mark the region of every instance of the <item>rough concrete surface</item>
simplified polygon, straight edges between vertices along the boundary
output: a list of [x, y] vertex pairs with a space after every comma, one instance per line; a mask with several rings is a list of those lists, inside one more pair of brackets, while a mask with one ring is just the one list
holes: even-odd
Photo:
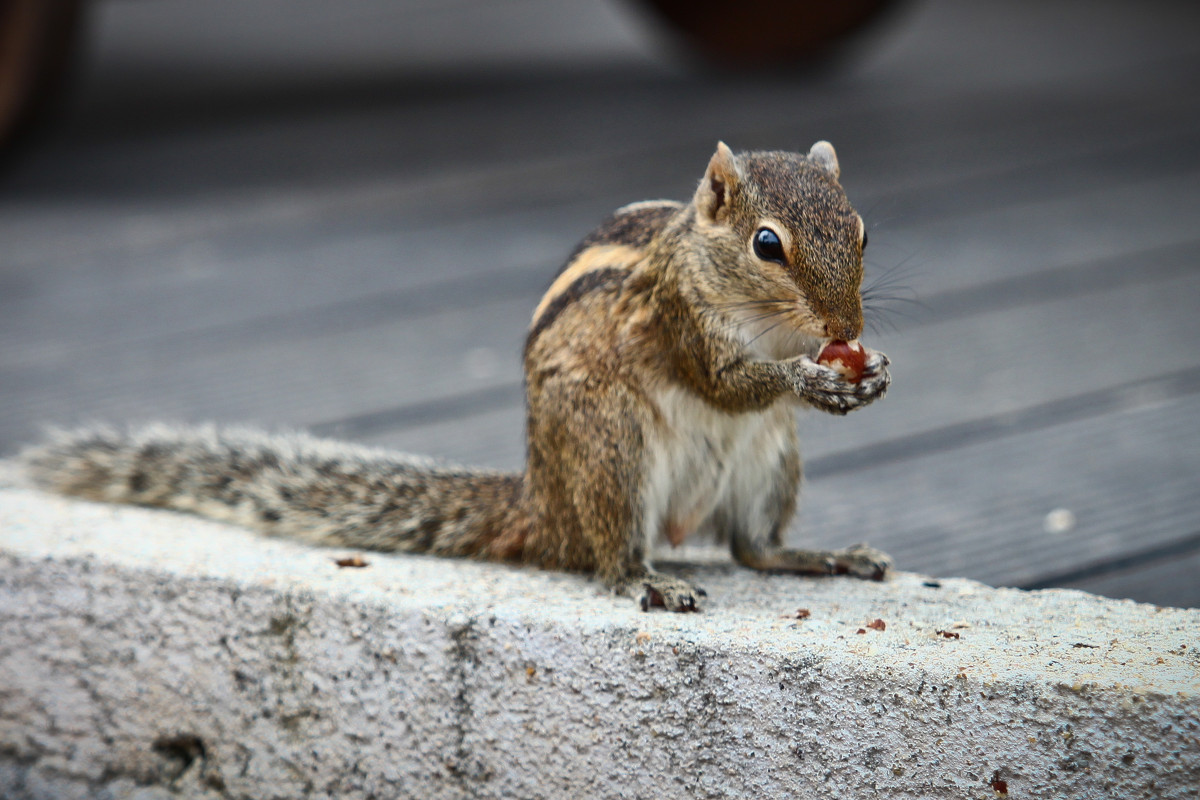
[[1159, 608], [1064, 591], [1024, 592], [903, 573], [884, 584], [763, 576], [725, 566], [686, 567], [710, 592], [703, 614], [646, 614], [581, 577], [429, 558], [365, 554], [366, 568], [338, 567], [333, 560], [351, 553], [306, 547], [171, 513], [69, 501], [8, 484], [0, 488], [0, 797], [11, 799], [134, 798], [690, 798], [775, 797], [1040, 798], [1195, 798], [1200, 774], [1200, 611]]

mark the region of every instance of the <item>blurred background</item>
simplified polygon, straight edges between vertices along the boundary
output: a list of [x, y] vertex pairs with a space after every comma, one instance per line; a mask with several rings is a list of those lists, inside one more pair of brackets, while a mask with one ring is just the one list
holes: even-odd
[[868, 279], [880, 297], [865, 343], [892, 356], [894, 385], [886, 401], [846, 418], [800, 415], [808, 478], [792, 542], [835, 547], [864, 539], [894, 555], [900, 568], [1021, 587], [1069, 586], [1161, 604], [1200, 606], [1200, 9], [1192, 2], [902, 0], [837, 4], [632, 3], [607, 0], [98, 0], [85, 4], [0, 0], [0, 457], [37, 437], [41, 424], [94, 420], [212, 420], [294, 428], [486, 465], [517, 469], [523, 461], [520, 349], [533, 306], [572, 247], [610, 210], [637, 199], [688, 198], [719, 138], [737, 149], [805, 149], [823, 137], [837, 146], [846, 190], [869, 226]]

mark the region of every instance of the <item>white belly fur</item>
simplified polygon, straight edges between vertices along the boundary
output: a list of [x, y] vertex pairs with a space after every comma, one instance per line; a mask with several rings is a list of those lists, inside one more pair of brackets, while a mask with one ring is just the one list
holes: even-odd
[[790, 444], [790, 430], [795, 424], [792, 405], [784, 400], [759, 413], [731, 414], [718, 410], [686, 390], [672, 386], [656, 395], [661, 421], [648, 436], [648, 459], [644, 497], [645, 529], [652, 542], [661, 534], [675, 547], [686, 537], [704, 527], [715, 510], [724, 508], [734, 515], [759, 514], [760, 499], [775, 484], [780, 452]]

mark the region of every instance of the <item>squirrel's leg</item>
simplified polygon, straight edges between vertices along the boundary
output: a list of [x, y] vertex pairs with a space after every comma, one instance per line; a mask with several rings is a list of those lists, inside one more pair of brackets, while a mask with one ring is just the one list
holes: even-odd
[[752, 502], [742, 501], [743, 509], [738, 519], [733, 521], [730, 539], [732, 555], [740, 564], [757, 570], [819, 575], [847, 574], [874, 580], [883, 580], [893, 561], [887, 554], [860, 543], [841, 550], [808, 550], [787, 548], [782, 545], [782, 536], [792, 518], [795, 509], [801, 473], [800, 457], [793, 429], [790, 444], [783, 451], [769, 488], [758, 494]]
[[884, 580], [893, 561], [887, 554], [864, 544], [858, 544], [839, 550], [809, 550], [770, 546], [760, 549], [739, 549], [735, 541], [734, 556], [743, 565], [763, 571], [818, 575], [835, 575], [846, 574], [870, 580]]
[[[539, 397], [556, 410], [555, 430], [547, 429], [547, 414], [540, 415], [538, 439], [556, 444], [555, 469], [565, 491], [559, 496], [569, 500], [571, 507], [564, 516], [573, 517], [572, 524], [563, 527], [576, 530], [581, 540], [571, 546], [589, 548], [596, 576], [613, 590], [636, 599], [644, 610], [659, 606], [675, 612], [696, 611], [703, 592], [686, 581], [654, 571], [648, 564], [649, 537], [647, 529], [654, 511], [647, 508], [646, 452], [643, 433], [647, 422], [644, 406], [619, 385], [588, 390], [581, 386], [557, 387], [543, 384]], [[551, 395], [557, 390], [561, 393], [556, 403]]]

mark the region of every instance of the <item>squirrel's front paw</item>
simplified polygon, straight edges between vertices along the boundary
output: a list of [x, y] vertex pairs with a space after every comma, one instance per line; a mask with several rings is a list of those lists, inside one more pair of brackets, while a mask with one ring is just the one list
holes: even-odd
[[649, 573], [629, 582], [626, 592], [637, 597], [643, 612], [655, 607], [660, 607], [672, 612], [699, 612], [698, 598], [706, 596], [704, 590], [694, 586], [683, 580], [657, 573]]
[[885, 395], [891, 383], [891, 379], [889, 370], [890, 360], [886, 355], [880, 352], [867, 350], [868, 355], [865, 361], [861, 380], [857, 388], [857, 393], [866, 398], [865, 404], [881, 398]]
[[798, 396], [810, 404], [828, 413], [843, 415], [869, 404], [885, 394], [890, 383], [890, 374], [887, 368], [890, 362], [885, 354], [868, 350], [869, 354], [864, 365], [861, 381], [857, 383], [847, 381], [835, 370], [817, 363], [807, 356], [799, 356], [791, 361], [795, 377], [795, 390]]

